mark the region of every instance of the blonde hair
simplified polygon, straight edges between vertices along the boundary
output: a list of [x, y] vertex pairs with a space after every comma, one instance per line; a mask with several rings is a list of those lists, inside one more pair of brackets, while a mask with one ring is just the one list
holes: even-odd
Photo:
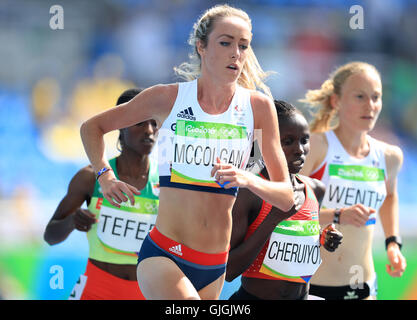
[[311, 122], [310, 127], [311, 132], [324, 132], [334, 128], [337, 124], [337, 109], [334, 108], [331, 103], [331, 97], [334, 93], [339, 96], [341, 95], [343, 85], [350, 76], [361, 72], [365, 72], [370, 70], [376, 72], [380, 78], [380, 74], [374, 66], [365, 62], [355, 61], [338, 67], [322, 85], [320, 89], [312, 90], [308, 90], [304, 99], [300, 99], [300, 101], [308, 104], [312, 107], [315, 108], [319, 107], [319, 109], [314, 115], [313, 121]]
[[[252, 25], [251, 20], [247, 13], [240, 9], [225, 4], [223, 5], [217, 5], [207, 10], [198, 20], [193, 26], [193, 30], [190, 35], [188, 42], [193, 48], [193, 52], [189, 55], [190, 61], [182, 63], [179, 67], [174, 67], [174, 70], [177, 75], [187, 81], [193, 80], [199, 77], [201, 73], [201, 58], [197, 50], [197, 41], [201, 41], [205, 47], [208, 42], [208, 37], [213, 29], [214, 23], [218, 18], [231, 17], [239, 17], [248, 23], [250, 30], [252, 30]], [[272, 98], [272, 95], [269, 87], [263, 81], [272, 73], [263, 71], [250, 45], [247, 49], [247, 57], [238, 80], [238, 84], [245, 88], [255, 90], [259, 87], [266, 94]]]

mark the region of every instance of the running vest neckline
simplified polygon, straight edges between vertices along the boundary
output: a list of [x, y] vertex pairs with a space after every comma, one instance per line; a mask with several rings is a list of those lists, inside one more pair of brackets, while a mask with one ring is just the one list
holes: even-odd
[[[99, 221], [92, 225], [91, 229], [87, 232], [87, 237], [89, 244], [89, 258], [99, 261], [117, 264], [137, 264], [137, 254], [145, 237], [155, 224], [159, 202], [159, 190], [158, 167], [151, 159], [148, 176], [148, 180], [144, 188], [140, 190], [141, 194], [135, 197], [135, 204], [133, 207], [129, 201], [122, 203], [120, 208], [114, 207], [103, 197], [99, 183], [96, 181], [93, 194], [88, 208], [96, 217]], [[116, 163], [116, 158], [112, 158], [109, 163], [114, 172], [117, 179], [119, 179]]]
[[227, 115], [227, 113], [232, 106], [233, 106], [235, 99], [240, 87], [237, 85], [234, 93], [230, 103], [228, 107], [224, 112], [217, 114], [212, 114], [208, 113], [203, 109], [198, 100], [198, 79], [196, 79], [192, 81], [191, 80], [193, 88], [195, 85], [195, 95], [193, 95], [194, 105], [195, 103], [196, 108], [204, 114], [208, 116], [213, 117], [220, 118]]
[[218, 156], [224, 163], [230, 163], [241, 169], [245, 169], [249, 159], [252, 146], [254, 126], [252, 107], [250, 101], [251, 91], [237, 85], [235, 93], [227, 110], [220, 114], [209, 114], [204, 111], [198, 101], [197, 94], [197, 79], [192, 81], [179, 83], [177, 97], [170, 113], [159, 130], [158, 145], [158, 156], [160, 180], [160, 186], [206, 192], [226, 194], [236, 196], [238, 189], [234, 188], [227, 189], [217, 181], [210, 174]]

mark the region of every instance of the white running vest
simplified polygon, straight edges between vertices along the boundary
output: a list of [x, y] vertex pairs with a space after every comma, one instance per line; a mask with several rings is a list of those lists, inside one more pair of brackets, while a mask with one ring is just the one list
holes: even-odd
[[197, 95], [197, 79], [192, 81], [179, 83], [177, 97], [171, 112], [160, 128], [158, 142], [158, 155], [160, 182], [160, 186], [173, 187], [200, 191], [222, 193], [236, 195], [237, 188], [226, 189], [210, 175], [213, 166], [218, 156], [224, 163], [230, 163], [241, 169], [246, 169], [252, 146], [254, 131], [254, 122], [250, 98], [250, 90], [237, 86], [236, 90], [229, 107], [223, 114], [213, 115], [204, 112], [198, 102]]
[[[366, 225], [374, 225], [376, 221], [376, 214], [383, 203], [387, 193], [385, 181], [386, 177], [386, 168], [384, 150], [384, 145], [367, 134], [367, 141], [369, 142], [370, 150], [369, 154], [364, 159], [358, 159], [351, 156], [347, 153], [333, 131], [325, 132], [328, 143], [328, 150], [325, 158], [317, 171], [310, 176], [319, 178], [326, 185], [326, 189], [321, 208], [341, 208], [350, 206], [361, 203], [365, 206], [376, 209], [376, 213], [370, 215]], [[321, 178], [316, 176], [320, 171], [324, 172]]]

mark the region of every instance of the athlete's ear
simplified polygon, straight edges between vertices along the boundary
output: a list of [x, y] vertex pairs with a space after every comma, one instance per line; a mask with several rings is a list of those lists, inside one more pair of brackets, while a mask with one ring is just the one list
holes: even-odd
[[333, 93], [330, 97], [330, 104], [332, 108], [333, 109], [338, 111], [339, 107], [339, 96], [335, 93]]
[[196, 48], [197, 52], [200, 56], [201, 58], [203, 51], [204, 53], [205, 46], [203, 42], [201, 40], [197, 40], [196, 43]]

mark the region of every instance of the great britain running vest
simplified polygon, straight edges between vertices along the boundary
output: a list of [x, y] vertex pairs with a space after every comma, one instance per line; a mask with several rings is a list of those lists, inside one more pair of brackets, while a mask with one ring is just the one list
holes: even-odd
[[254, 126], [253, 114], [250, 99], [250, 90], [236, 85], [236, 90], [229, 107], [223, 114], [212, 115], [203, 111], [197, 99], [197, 79], [192, 81], [179, 83], [177, 97], [171, 112], [159, 130], [158, 147], [160, 187], [172, 187], [200, 191], [237, 195], [237, 188], [226, 189], [217, 181], [210, 174], [218, 156], [224, 163], [229, 163], [241, 169], [245, 169], [250, 155], [252, 145]]
[[[283, 280], [294, 282], [304, 283], [308, 282], [321, 263], [319, 238], [320, 230], [318, 219], [318, 214], [319, 206], [313, 190], [299, 175], [295, 176], [305, 185], [305, 201], [299, 211], [289, 218], [279, 223], [274, 230], [270, 238], [249, 268], [241, 276], [246, 277], [274, 280]], [[268, 203], [263, 201], [262, 208], [255, 220], [249, 227], [245, 239], [251, 236], [263, 221], [273, 207]]]
[[383, 144], [368, 135], [367, 138], [370, 148], [369, 154], [364, 159], [358, 159], [351, 156], [347, 153], [333, 131], [325, 132], [328, 143], [328, 150], [325, 158], [323, 162], [319, 167], [311, 176], [322, 181], [326, 186], [326, 191], [322, 203], [322, 208], [339, 208], [348, 207], [357, 204], [361, 204], [375, 209], [376, 213], [371, 214], [366, 224], [368, 226], [376, 224], [376, 214], [383, 203], [386, 196], [386, 168], [384, 150]]
[[[144, 239], [155, 223], [158, 210], [159, 200], [159, 188], [158, 169], [157, 165], [150, 161], [148, 181], [144, 189], [140, 190], [141, 194], [135, 197], [135, 203], [133, 207], [129, 201], [121, 203], [121, 207], [119, 208], [113, 206], [103, 197], [99, 183], [96, 181], [93, 194], [88, 208], [96, 217], [99, 221], [92, 225], [91, 229], [87, 232], [87, 236], [89, 244], [89, 258], [103, 262], [119, 264], [137, 264], [137, 253], [140, 249]], [[116, 157], [109, 161], [117, 179], [119, 179], [116, 164]]]

